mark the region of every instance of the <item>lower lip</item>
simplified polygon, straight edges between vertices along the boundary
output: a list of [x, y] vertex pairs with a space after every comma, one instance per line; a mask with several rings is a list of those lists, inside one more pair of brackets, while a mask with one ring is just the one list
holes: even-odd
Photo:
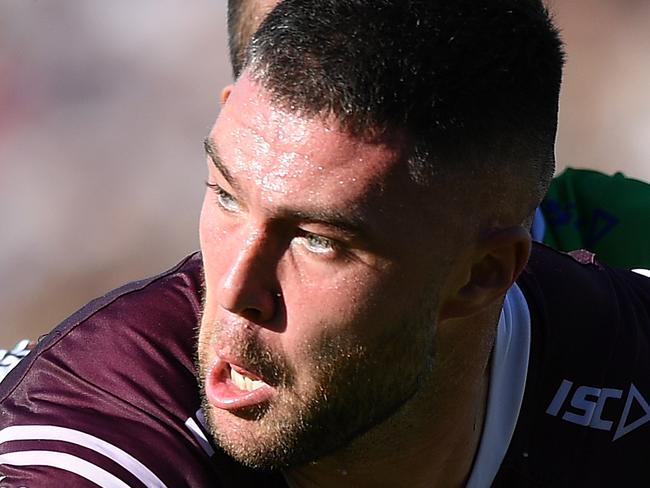
[[226, 410], [235, 410], [243, 408], [252, 407], [269, 401], [274, 396], [275, 392], [274, 388], [266, 384], [253, 391], [242, 390], [235, 385], [230, 378], [229, 371], [229, 364], [218, 357], [206, 378], [205, 390], [208, 401], [215, 407]]

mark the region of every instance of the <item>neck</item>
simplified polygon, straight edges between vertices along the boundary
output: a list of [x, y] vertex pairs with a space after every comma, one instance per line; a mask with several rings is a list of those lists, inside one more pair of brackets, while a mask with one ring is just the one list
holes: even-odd
[[[489, 360], [494, 334], [487, 341], [485, 335], [468, 333], [468, 329], [476, 331], [476, 323], [464, 324], [457, 323], [441, 325], [438, 336], [438, 351], [445, 351], [446, 341], [454, 341], [455, 349], [446, 357], [436, 356], [436, 365], [417, 393], [388, 419], [334, 453], [315, 462], [288, 470], [284, 475], [295, 488], [351, 488], [409, 486], [413, 488], [439, 486], [451, 487], [463, 486], [469, 476], [482, 433], [489, 379]], [[463, 336], [459, 350], [459, 330]], [[450, 334], [445, 335], [444, 327], [449, 327]], [[489, 322], [496, 323], [492, 316]]]

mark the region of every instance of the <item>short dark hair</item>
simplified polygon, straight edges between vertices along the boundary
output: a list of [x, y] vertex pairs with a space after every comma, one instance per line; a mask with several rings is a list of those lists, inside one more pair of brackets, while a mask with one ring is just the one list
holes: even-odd
[[227, 20], [230, 61], [235, 79], [239, 76], [244, 63], [246, 50], [253, 33], [248, 27], [248, 23], [244, 21], [247, 17], [246, 7], [248, 2], [245, 0], [228, 0], [227, 16]]
[[533, 200], [540, 200], [554, 171], [554, 143], [557, 126], [557, 113], [564, 55], [559, 34], [541, 0], [284, 0], [266, 18], [252, 40], [246, 62], [252, 76], [272, 97], [273, 102], [308, 116], [322, 114], [333, 115], [344, 128], [355, 134], [383, 131], [402, 131], [414, 140], [411, 164], [415, 174], [454, 170], [489, 171], [494, 179], [504, 174], [530, 178], [526, 191], [535, 193]]
[[247, 49], [253, 35], [262, 21], [261, 15], [266, 14], [266, 8], [261, 8], [258, 0], [228, 0], [227, 17], [228, 34], [229, 38], [229, 54], [234, 77], [237, 78], [241, 72], [245, 62]]

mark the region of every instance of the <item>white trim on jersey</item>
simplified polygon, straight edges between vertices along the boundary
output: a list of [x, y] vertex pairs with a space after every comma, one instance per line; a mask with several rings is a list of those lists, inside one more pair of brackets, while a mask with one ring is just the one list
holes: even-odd
[[91, 463], [80, 458], [66, 453], [34, 450], [35, 451], [21, 451], [8, 453], [0, 455], [0, 464], [19, 466], [45, 466], [52, 467], [67, 471], [78, 475], [90, 481], [103, 488], [129, 488], [129, 485], [105, 470], [96, 466]]
[[514, 284], [507, 292], [497, 329], [497, 336], [492, 356], [489, 389], [484, 426], [475, 462], [466, 488], [482, 488], [490, 486], [500, 467], [508, 448], [515, 429], [523, 399], [529, 358], [531, 335], [531, 322], [529, 309], [525, 298], [518, 285]]
[[5, 378], [12, 369], [16, 367], [21, 360], [29, 354], [30, 350], [29, 346], [30, 342], [28, 339], [23, 339], [16, 344], [13, 349], [9, 351], [4, 349], [0, 349], [0, 381]]
[[[62, 441], [77, 445], [94, 451], [110, 459], [121, 466], [142, 482], [145, 486], [155, 488], [166, 488], [165, 484], [150, 470], [138, 460], [123, 450], [99, 438], [77, 430], [62, 427], [46, 425], [19, 425], [17, 426], [10, 426], [0, 431], [0, 444], [11, 441], [44, 440]], [[3, 460], [9, 455], [18, 455], [18, 452], [3, 454], [0, 460], [0, 464], [13, 464]], [[55, 456], [62, 453], [51, 451], [37, 451], [41, 453], [49, 453]], [[32, 458], [35, 465], [44, 465], [38, 458]], [[72, 472], [77, 472], [64, 466], [60, 469], [67, 469]]]
[[[191, 416], [186, 420], [185, 424], [202, 448], [206, 454], [211, 458], [215, 453], [206, 436], [195, 420]], [[196, 413], [196, 414], [200, 421], [202, 421], [201, 417], [203, 412], [200, 408]]]
[[632, 269], [631, 271], [645, 276], [650, 277], [650, 269], [647, 269], [639, 268], [637, 269]]

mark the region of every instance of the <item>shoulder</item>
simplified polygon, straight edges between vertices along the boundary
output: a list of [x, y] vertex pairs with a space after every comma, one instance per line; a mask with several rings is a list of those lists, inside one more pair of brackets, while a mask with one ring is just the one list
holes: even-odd
[[[110, 374], [118, 370], [129, 370], [133, 376], [140, 375], [153, 363], [170, 369], [175, 362], [181, 362], [190, 373], [193, 369], [191, 355], [194, 332], [200, 312], [201, 276], [200, 256], [195, 253], [173, 268], [154, 277], [130, 283], [92, 301], [65, 320], [40, 340], [30, 353], [0, 385], [0, 401], [5, 402], [15, 389], [39, 381], [38, 370], [59, 367], [68, 374], [83, 377], [88, 383], [105, 385], [118, 379]], [[158, 358], [156, 352], [169, 351]], [[128, 358], [128, 362], [119, 362], [118, 358]]]
[[650, 279], [629, 270], [613, 267], [600, 261], [597, 255], [583, 250], [573, 251], [569, 253], [559, 252], [541, 244], [535, 243], [527, 266], [518, 281], [525, 295], [537, 326], [545, 329], [550, 333], [559, 333], [565, 335], [580, 334], [585, 327], [591, 333], [581, 338], [586, 342], [600, 326], [604, 332], [612, 334], [615, 326], [628, 327], [646, 327], [650, 309]]
[[61, 486], [93, 486], [89, 481], [102, 486], [203, 486], [212, 475], [210, 458], [201, 441], [202, 432], [196, 413], [200, 406], [193, 362], [194, 338], [201, 306], [201, 262], [199, 254], [187, 258], [176, 267], [155, 277], [129, 284], [93, 301], [59, 325], [39, 343], [0, 385], [0, 464], [10, 486], [42, 486], [44, 473], [57, 473], [49, 482]]
[[537, 480], [526, 486], [583, 486], [588, 484], [626, 486], [630, 483], [650, 484], [650, 477], [644, 470], [645, 447], [650, 437], [650, 279], [629, 271], [610, 267], [599, 262], [593, 254], [585, 252], [566, 254], [536, 244], [526, 271], [518, 281], [529, 305], [532, 331], [531, 352], [523, 404], [515, 433], [496, 486], [511, 486], [502, 481], [507, 478]]

